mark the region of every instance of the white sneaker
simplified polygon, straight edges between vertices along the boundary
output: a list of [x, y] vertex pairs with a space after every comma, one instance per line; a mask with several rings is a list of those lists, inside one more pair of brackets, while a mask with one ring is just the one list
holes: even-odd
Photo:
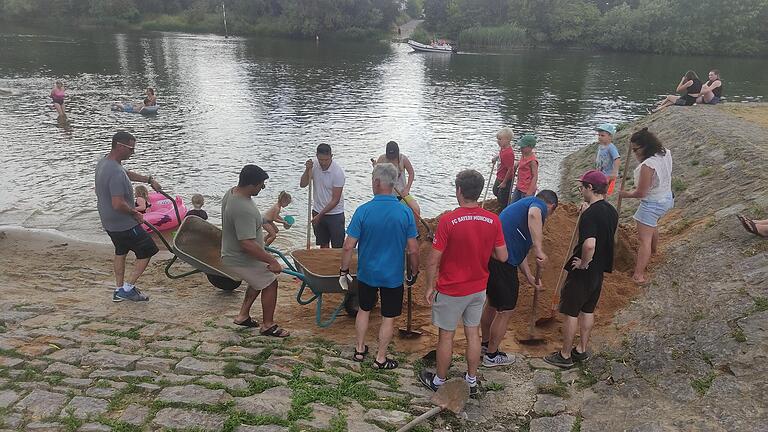
[[499, 351], [496, 356], [492, 358], [485, 354], [483, 356], [482, 365], [486, 367], [490, 367], [505, 366], [510, 365], [515, 363], [516, 359], [514, 355], [509, 355], [506, 353]]

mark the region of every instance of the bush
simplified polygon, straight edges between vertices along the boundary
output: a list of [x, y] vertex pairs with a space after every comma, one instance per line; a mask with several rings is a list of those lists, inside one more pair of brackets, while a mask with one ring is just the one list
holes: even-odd
[[526, 46], [531, 43], [527, 38], [525, 29], [513, 24], [503, 25], [505, 26], [491, 27], [477, 27], [459, 32], [459, 44], [466, 45], [484, 47], [514, 47]]

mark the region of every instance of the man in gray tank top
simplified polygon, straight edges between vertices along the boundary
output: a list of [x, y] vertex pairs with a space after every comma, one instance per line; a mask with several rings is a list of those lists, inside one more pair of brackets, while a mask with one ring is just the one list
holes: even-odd
[[[97, 197], [97, 207], [103, 228], [110, 237], [115, 248], [114, 266], [116, 285], [113, 297], [113, 302], [120, 302], [124, 300], [139, 301], [146, 301], [150, 298], [141, 292], [135, 285], [138, 279], [147, 267], [151, 257], [158, 252], [157, 246], [141, 225], [143, 221], [143, 214], [136, 210], [131, 181], [148, 183], [158, 192], [162, 187], [150, 176], [144, 176], [125, 169], [122, 165], [122, 161], [129, 159], [135, 151], [136, 141], [135, 137], [129, 133], [120, 131], [113, 136], [111, 151], [97, 163], [95, 174], [95, 190]], [[129, 251], [133, 251], [136, 257], [133, 270], [126, 280], [125, 275], [126, 257]]]

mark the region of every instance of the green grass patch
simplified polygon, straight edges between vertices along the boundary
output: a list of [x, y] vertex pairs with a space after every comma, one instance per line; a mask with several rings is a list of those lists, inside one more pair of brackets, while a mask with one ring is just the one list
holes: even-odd
[[223, 432], [233, 432], [240, 424], [244, 424], [256, 426], [271, 425], [277, 425], [286, 427], [290, 426], [290, 422], [283, 420], [278, 417], [259, 415], [232, 410], [222, 429]]
[[74, 409], [69, 407], [66, 411], [67, 415], [61, 418], [62, 424], [63, 422], [64, 427], [67, 432], [75, 432], [83, 425], [84, 421], [74, 416]]
[[107, 329], [98, 330], [98, 334], [99, 333], [114, 337], [120, 337], [135, 340], [140, 340], [140, 335], [138, 329], [140, 328], [138, 327], [126, 331], [112, 330], [105, 330]]
[[117, 340], [113, 338], [109, 338], [102, 341], [102, 344], [107, 345], [118, 345]]
[[712, 383], [716, 376], [715, 371], [711, 371], [702, 377], [691, 381], [691, 386], [696, 390], [699, 395], [705, 395], [711, 386]]
[[232, 377], [237, 375], [243, 372], [243, 370], [239, 367], [237, 362], [235, 361], [227, 361], [223, 369], [223, 372], [224, 376], [228, 377]]
[[705, 313], [701, 310], [695, 310], [691, 315], [691, 320], [694, 321], [699, 321], [705, 318]]
[[109, 426], [112, 428], [112, 432], [141, 432], [143, 427], [137, 426], [124, 422], [117, 420], [104, 416], [100, 416], [97, 420], [98, 422]]
[[459, 40], [461, 45], [466, 45], [482, 47], [514, 47], [525, 46], [530, 43], [528, 39], [526, 29], [515, 24], [507, 24], [502, 26], [490, 27], [475, 27], [464, 30], [459, 33]]
[[571, 432], [581, 432], [582, 417], [579, 415], [577, 415], [571, 429]]
[[151, 411], [153, 414], [165, 408], [176, 408], [191, 409], [217, 414], [228, 414], [233, 410], [235, 405], [234, 401], [222, 402], [214, 404], [192, 404], [175, 402], [160, 401], [156, 400], [151, 403]]
[[578, 365], [579, 369], [579, 376], [576, 381], [576, 386], [581, 389], [584, 389], [590, 387], [598, 382], [598, 378], [588, 369], [584, 362], [580, 362]]
[[742, 329], [737, 327], [738, 328], [733, 329], [731, 335], [737, 342], [742, 343], [747, 341], [747, 339]]
[[684, 192], [687, 188], [688, 187], [684, 180], [678, 177], [674, 177], [672, 180], [671, 185], [673, 192], [678, 193]]
[[14, 350], [4, 349], [0, 349], [0, 356], [10, 357], [17, 358], [24, 358], [24, 356]]
[[755, 312], [759, 312], [768, 311], [768, 298], [764, 297], [757, 297], [753, 298], [754, 305], [752, 309], [753, 313]]
[[484, 386], [487, 391], [502, 391], [505, 387], [504, 385], [496, 382], [493, 382], [489, 383], [484, 385]]

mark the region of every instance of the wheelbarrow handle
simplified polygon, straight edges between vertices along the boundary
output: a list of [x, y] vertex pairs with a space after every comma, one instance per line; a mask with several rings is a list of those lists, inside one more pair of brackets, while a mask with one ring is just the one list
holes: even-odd
[[282, 273], [299, 278], [300, 280], [304, 282], [305, 281], [305, 277], [302, 273], [287, 269], [283, 269], [282, 272]]

